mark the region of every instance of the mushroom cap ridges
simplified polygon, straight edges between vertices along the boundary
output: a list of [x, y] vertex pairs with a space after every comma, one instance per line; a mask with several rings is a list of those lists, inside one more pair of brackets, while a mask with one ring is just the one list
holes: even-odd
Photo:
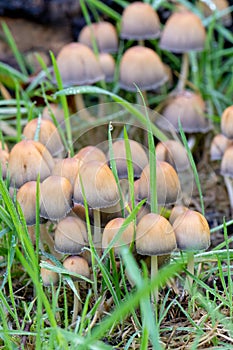
[[[148, 163], [148, 158], [146, 153], [142, 145], [136, 141], [132, 140], [129, 140], [129, 148], [130, 146], [132, 164], [134, 171], [134, 176], [135, 178], [139, 178], [144, 168]], [[120, 178], [128, 178], [127, 163], [126, 150], [125, 145], [125, 141], [123, 140], [118, 140], [112, 143], [114, 159], [116, 163], [117, 170], [119, 179]]]
[[64, 86], [80, 85], [91, 84], [104, 79], [104, 75], [101, 70], [100, 65], [96, 57], [91, 49], [87, 46], [76, 42], [71, 43], [67, 44], [62, 48], [58, 54], [57, 59], [57, 63], [63, 82]]
[[229, 146], [233, 145], [233, 140], [228, 139], [227, 137], [222, 134], [216, 134], [212, 140], [210, 148], [210, 158], [212, 161], [217, 160], [221, 160], [226, 150]]
[[[156, 161], [156, 182], [157, 200], [160, 205], [175, 203], [178, 198], [180, 194], [180, 184], [178, 176], [175, 170], [169, 163], [161, 161]], [[139, 181], [138, 198], [140, 200], [147, 198], [149, 204], [151, 200], [150, 195], [150, 165], [148, 164], [143, 170]]]
[[229, 139], [233, 139], [233, 105], [228, 107], [223, 111], [223, 113], [221, 117], [221, 128], [222, 134], [228, 138]]
[[173, 228], [169, 221], [162, 216], [154, 213], [150, 213], [143, 216], [143, 217], [139, 222], [136, 228], [136, 249], [139, 254], [144, 255], [162, 255], [171, 253], [172, 251], [176, 249], [176, 240]]
[[172, 165], [176, 171], [181, 172], [189, 168], [191, 166], [190, 165], [187, 153], [184, 146], [178, 141], [172, 140], [168, 140], [163, 142], [159, 142], [156, 146], [156, 159], [160, 161], [165, 161]]
[[116, 30], [113, 24], [109, 22], [105, 21], [100, 21], [100, 22], [89, 25], [84, 26], [80, 32], [78, 39], [79, 42], [93, 49], [93, 40], [92, 36], [95, 38], [97, 46], [99, 52], [104, 53], [115, 53], [118, 49], [118, 38]]
[[82, 148], [74, 155], [75, 160], [76, 158], [86, 163], [90, 161], [99, 161], [105, 163], [106, 161], [106, 157], [103, 151], [97, 147], [89, 145]]
[[82, 161], [77, 158], [63, 158], [65, 159], [61, 159], [57, 160], [52, 170], [52, 175], [58, 176], [62, 176], [68, 179], [72, 185], [73, 186], [78, 173], [80, 167], [82, 163]]
[[40, 118], [37, 118], [33, 119], [27, 123], [23, 130], [23, 135], [24, 135], [26, 139], [34, 140], [38, 127], [39, 127], [39, 137], [38, 141], [45, 145], [47, 149], [48, 149], [52, 156], [55, 156], [64, 150], [64, 146], [61, 140], [61, 138], [56, 127], [53, 123], [53, 122], [47, 119]]
[[189, 11], [181, 11], [179, 12], [174, 12], [169, 18], [165, 24], [165, 26], [161, 36], [160, 45], [161, 48], [170, 51], [178, 53], [182, 53], [190, 51], [200, 51], [204, 49], [206, 34], [205, 29], [199, 17], [193, 13]]
[[189, 210], [189, 208], [181, 205], [176, 205], [178, 206], [174, 206], [171, 211], [169, 219], [169, 221], [172, 225], [173, 224], [177, 217], [183, 214], [188, 210]]
[[229, 146], [224, 153], [222, 158], [220, 172], [221, 170], [221, 175], [231, 177], [229, 178], [233, 178], [233, 160], [232, 162], [233, 156], [233, 146]]
[[17, 200], [21, 207], [27, 225], [32, 226], [30, 225], [35, 225], [36, 221], [36, 196], [37, 182], [35, 181], [29, 181], [22, 185], [19, 189], [16, 196]]
[[202, 250], [206, 250], [210, 245], [210, 229], [207, 221], [203, 215], [196, 211], [190, 210], [186, 210], [183, 214], [178, 216], [176, 220], [174, 221], [173, 226], [176, 238], [177, 243], [177, 247], [181, 250], [189, 251]]
[[41, 183], [40, 188], [40, 216], [47, 219], [52, 220], [58, 220], [64, 218], [69, 211], [70, 213], [72, 206], [72, 186], [69, 180], [64, 177], [58, 176], [50, 176]]
[[122, 14], [122, 19], [121, 26], [120, 37], [124, 39], [134, 39], [136, 40], [151, 39], [159, 37], [160, 33], [160, 21], [158, 16], [156, 12], [150, 4], [142, 2], [136, 1], [127, 6], [124, 10]]
[[80, 168], [79, 174], [77, 176], [74, 187], [74, 203], [83, 203], [82, 184], [87, 202], [87, 203], [91, 208], [96, 209], [105, 208], [113, 206], [119, 202], [119, 195], [117, 185], [113, 174], [111, 170], [108, 165], [101, 162], [95, 161], [91, 161], [83, 164]]
[[[75, 273], [87, 278], [90, 278], [90, 271], [87, 260], [80, 256], [76, 255], [72, 256], [68, 256], [63, 262], [63, 264], [64, 268], [71, 272]], [[76, 280], [78, 279], [77, 277], [73, 277], [74, 281], [76, 278]]]
[[[107, 223], [103, 231], [102, 240], [102, 249], [106, 249], [112, 240], [117, 234], [124, 223], [126, 218], [122, 218], [118, 217], [118, 218], [113, 219]], [[113, 243], [113, 248], [115, 248], [115, 251], [118, 255], [120, 248], [124, 245], [128, 245], [133, 241], [134, 235], [134, 224], [132, 221], [124, 230], [117, 240]]]
[[61, 253], [66, 254], [70, 254], [72, 255], [79, 254], [84, 246], [87, 245], [88, 238], [87, 235], [87, 231], [85, 223], [81, 219], [77, 217], [67, 216], [59, 222], [55, 230], [54, 243], [55, 250]]
[[146, 47], [140, 46], [133, 46], [125, 51], [122, 57], [120, 64], [120, 74], [119, 83], [120, 87], [128, 91], [137, 91], [135, 84], [143, 91], [154, 89], [162, 85], [166, 82], [168, 78], [164, 68], [164, 66], [159, 56], [151, 49]]
[[51, 171], [54, 165], [54, 161], [50, 153], [44, 145], [39, 142], [31, 140], [23, 140], [16, 144], [12, 149], [10, 153], [8, 167], [10, 175], [11, 184], [16, 186], [18, 188], [22, 186], [25, 182], [32, 181], [36, 181], [39, 173], [41, 182], [42, 181], [51, 174]]

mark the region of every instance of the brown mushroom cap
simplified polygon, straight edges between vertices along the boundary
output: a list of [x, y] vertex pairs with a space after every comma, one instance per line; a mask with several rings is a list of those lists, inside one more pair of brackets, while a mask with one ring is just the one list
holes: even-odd
[[73, 255], [78, 254], [82, 251], [82, 248], [86, 245], [88, 240], [87, 235], [86, 225], [81, 219], [77, 217], [67, 216], [59, 222], [55, 230], [54, 243], [55, 250], [60, 253]]
[[211, 143], [210, 152], [210, 157], [212, 161], [217, 160], [221, 160], [226, 150], [229, 146], [233, 145], [233, 140], [229, 140], [227, 137], [222, 134], [216, 134]]
[[170, 124], [178, 131], [179, 129], [179, 125], [178, 123], [179, 117], [183, 130], [188, 133], [195, 133], [199, 132], [204, 133], [208, 132], [212, 127], [208, 119], [206, 119], [204, 114], [205, 110], [205, 103], [201, 96], [198, 94], [185, 90], [180, 93], [174, 97], [168, 100], [168, 102], [164, 109], [163, 108], [162, 114], [169, 123], [165, 123], [163, 118], [159, 118], [156, 124], [162, 128], [162, 129], [170, 131]]
[[169, 219], [169, 221], [173, 226], [173, 224], [177, 217], [183, 214], [188, 210], [190, 210], [186, 207], [181, 205], [176, 205], [178, 206], [174, 206], [171, 211]]
[[159, 56], [151, 49], [146, 47], [140, 46], [135, 46], [126, 50], [122, 57], [120, 64], [120, 74], [119, 83], [120, 87], [128, 91], [137, 91], [135, 84], [143, 91], [155, 89], [162, 85], [166, 82], [168, 78], [165, 71], [164, 66]]
[[203, 250], [207, 249], [210, 245], [210, 229], [207, 221], [203, 215], [196, 211], [191, 210], [187, 210], [174, 221], [173, 226], [176, 238], [177, 243], [177, 247], [182, 250], [188, 251]]
[[107, 208], [116, 205], [119, 201], [119, 195], [117, 185], [113, 174], [111, 170], [108, 165], [101, 162], [95, 161], [91, 161], [83, 164], [80, 168], [80, 170], [75, 182], [74, 189], [74, 203], [83, 203], [83, 198], [81, 182], [82, 180], [84, 191], [88, 206], [94, 209]]
[[170, 51], [177, 53], [182, 53], [192, 51], [203, 51], [204, 47], [206, 35], [205, 29], [199, 17], [193, 13], [189, 11], [180, 11], [172, 14], [167, 21], [161, 36], [160, 45], [161, 48]]
[[[198, 1], [198, 6], [202, 11], [203, 12], [205, 17], [208, 17], [212, 15], [215, 11], [218, 13], [221, 11], [227, 10], [230, 5], [228, 0], [212, 0], [207, 2], [202, 1]], [[225, 14], [219, 19], [225, 26], [231, 26], [232, 24], [232, 17], [230, 12], [229, 12]]]
[[[156, 180], [157, 200], [160, 205], [175, 203], [179, 196], [180, 192], [180, 184], [178, 176], [175, 170], [169, 163], [161, 161], [156, 161]], [[143, 170], [139, 182], [138, 199], [141, 200], [147, 198], [148, 203], [152, 202], [151, 201], [150, 180], [150, 165], [148, 164]]]
[[176, 240], [173, 228], [171, 224], [164, 217], [154, 213], [149, 213], [144, 216], [139, 222], [136, 228], [136, 249], [139, 254], [144, 255], [151, 255], [149, 256], [158, 255], [163, 255], [171, 253], [172, 251], [176, 249]]
[[[52, 284], [55, 285], [57, 285], [59, 280], [59, 274], [56, 272], [45, 268], [41, 268], [40, 272], [41, 274], [41, 278], [44, 286], [48, 287], [49, 286]], [[51, 260], [47, 259], [46, 262], [50, 264], [55, 266], [55, 265]]]
[[158, 16], [156, 12], [150, 4], [142, 2], [136, 1], [127, 6], [124, 10], [122, 14], [121, 31], [119, 36], [123, 39], [134, 39], [136, 40], [151, 39], [159, 37], [160, 33], [160, 21]]
[[103, 151], [97, 147], [91, 145], [89, 146], [84, 147], [77, 152], [74, 156], [74, 158], [86, 163], [90, 161], [97, 161], [105, 163], [106, 161], [106, 157]]
[[27, 225], [32, 226], [30, 225], [35, 225], [36, 221], [36, 191], [37, 185], [36, 181], [29, 181], [22, 185], [19, 189], [16, 196], [17, 200], [20, 205], [26, 221]]
[[100, 21], [100, 22], [89, 25], [84, 26], [80, 32], [78, 39], [79, 42], [93, 49], [93, 41], [92, 36], [95, 38], [97, 46], [99, 52], [104, 53], [115, 53], [118, 49], [118, 38], [116, 30], [114, 26], [114, 25], [109, 22], [104, 21]]
[[25, 138], [30, 140], [34, 140], [38, 127], [39, 129], [39, 136], [38, 141], [45, 145], [47, 149], [48, 149], [52, 156], [55, 156], [63, 151], [64, 151], [64, 146], [61, 140], [61, 138], [56, 127], [51, 120], [41, 119], [36, 118], [34, 119], [33, 119], [27, 123], [23, 130], [23, 134]]
[[[88, 263], [83, 257], [76, 255], [74, 256], [68, 256], [63, 262], [63, 264], [64, 268], [71, 272], [78, 274], [87, 278], [90, 278], [90, 270], [88, 264]], [[77, 280], [76, 276], [72, 279]]]
[[62, 79], [64, 86], [81, 85], [92, 84], [105, 78], [101, 70], [99, 62], [90, 48], [85, 45], [75, 42], [67, 44], [59, 51], [57, 58], [57, 63]]
[[[102, 240], [102, 248], [103, 250], [107, 248], [112, 240], [117, 234], [122, 226], [124, 224], [125, 220], [124, 218], [120, 218], [118, 217], [108, 222], [103, 231]], [[113, 247], [115, 250], [115, 254], [119, 254], [121, 246], [124, 245], [131, 245], [129, 244], [133, 241], [134, 235], [134, 224], [132, 221], [125, 229], [113, 245]]]
[[232, 162], [233, 156], [233, 146], [229, 146], [224, 153], [221, 163], [221, 168], [220, 168], [222, 176], [227, 176], [231, 178], [233, 178], [233, 160]]
[[[131, 152], [132, 164], [134, 171], [134, 176], [135, 178], [139, 178], [144, 168], [148, 163], [148, 158], [146, 153], [142, 145], [136, 141], [132, 140], [129, 140], [129, 145]], [[114, 142], [113, 142], [112, 146], [114, 158], [116, 165], [118, 176], [120, 179], [124, 178], [128, 178], [127, 165], [127, 161], [125, 145], [125, 141], [120, 139]], [[109, 154], [108, 157], [109, 159]]]
[[10, 175], [11, 184], [15, 185], [18, 188], [22, 186], [25, 182], [32, 181], [36, 181], [39, 173], [41, 182], [42, 181], [49, 176], [54, 165], [54, 161], [50, 153], [44, 145], [38, 142], [31, 140], [23, 140], [16, 144], [12, 149], [10, 153], [8, 167]]
[[108, 82], [113, 82], [114, 78], [115, 70], [115, 61], [112, 55], [111, 55], [107, 53], [103, 53], [99, 54], [99, 60], [101, 68], [105, 76], [105, 81]]
[[0, 161], [1, 171], [3, 179], [6, 178], [7, 172], [8, 162], [9, 158], [9, 154], [7, 150], [5, 149], [1, 149], [0, 147]]
[[82, 163], [82, 161], [77, 158], [66, 158], [64, 159], [60, 159], [57, 161], [56, 162], [52, 170], [52, 175], [61, 176], [62, 176], [68, 179], [72, 185], [73, 186], [80, 167]]
[[168, 140], [163, 142], [159, 142], [156, 147], [156, 159], [160, 161], [165, 161], [172, 165], [177, 172], [181, 172], [189, 168], [190, 166], [189, 160], [185, 148], [180, 142], [173, 140]]
[[229, 139], [233, 139], [233, 105], [228, 107], [223, 111], [223, 113], [221, 117], [221, 128], [222, 134], [228, 138]]
[[72, 206], [72, 186], [69, 180], [64, 177], [58, 176], [50, 176], [44, 180], [41, 184], [40, 189], [40, 216], [47, 219], [52, 220], [58, 220], [64, 218], [69, 211], [70, 213]]

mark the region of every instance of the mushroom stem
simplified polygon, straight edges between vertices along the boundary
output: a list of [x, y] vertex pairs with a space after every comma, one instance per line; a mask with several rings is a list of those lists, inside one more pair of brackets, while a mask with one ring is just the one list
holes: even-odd
[[81, 119], [84, 120], [91, 122], [95, 121], [95, 119], [88, 111], [86, 107], [84, 102], [83, 97], [81, 94], [76, 94], [74, 98], [75, 99], [75, 103], [77, 111], [81, 113]]
[[[194, 275], [194, 253], [192, 252], [188, 252], [187, 255], [187, 271]], [[185, 284], [184, 286], [184, 290], [191, 291], [192, 283], [193, 283], [193, 279], [192, 277], [188, 275], [186, 278]]]
[[229, 176], [224, 176], [224, 179], [228, 194], [231, 210], [231, 216], [233, 216], [233, 190], [232, 181]]
[[179, 80], [176, 89], [176, 93], [183, 91], [185, 87], [188, 74], [189, 64], [189, 58], [188, 53], [183, 53], [182, 58], [182, 62], [180, 74]]
[[[158, 271], [158, 260], [157, 255], [153, 255], [155, 256], [151, 256], [151, 279], [152, 279], [157, 275]], [[153, 303], [154, 301], [155, 305], [157, 301], [158, 303], [158, 287], [156, 286], [152, 293], [151, 298]]]
[[100, 210], [98, 209], [93, 209], [94, 225], [94, 235], [93, 240], [96, 247], [97, 247], [96, 250], [99, 256], [101, 253], [101, 240], [102, 242], [101, 233], [101, 225]]
[[44, 247], [43, 243], [46, 243], [49, 248], [51, 254], [55, 256], [58, 260], [59, 259], [63, 256], [62, 255], [56, 252], [54, 248], [54, 241], [50, 234], [49, 233], [47, 229], [46, 224], [40, 224], [40, 242], [42, 246], [42, 248]]
[[[144, 102], [146, 106], [150, 105], [148, 104], [148, 100], [146, 91], [141, 91], [141, 93], [137, 92], [136, 95], [136, 103], [141, 106], [145, 105], [144, 104]], [[143, 101], [142, 99], [143, 97]]]
[[[79, 299], [74, 292], [73, 310], [72, 315], [72, 324], [75, 324], [77, 319], [77, 317], [79, 310], [79, 303], [80, 305]], [[78, 294], [79, 294], [79, 282], [77, 281], [75, 281], [74, 284], [75, 287]]]

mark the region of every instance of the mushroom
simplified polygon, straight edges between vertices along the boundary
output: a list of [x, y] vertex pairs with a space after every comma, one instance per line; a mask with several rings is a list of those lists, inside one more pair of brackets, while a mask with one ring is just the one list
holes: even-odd
[[232, 140], [233, 138], [233, 105], [228, 107], [223, 111], [221, 118], [221, 130], [223, 135], [227, 137], [227, 138]]
[[[87, 262], [84, 258], [77, 255], [73, 256], [70, 256], [66, 258], [63, 262], [63, 264], [64, 268], [71, 272], [75, 273], [87, 278], [90, 278], [90, 270]], [[72, 319], [72, 323], [75, 323], [76, 321], [79, 309], [79, 300], [76, 294], [79, 294], [79, 286], [80, 280], [77, 278], [73, 277], [74, 283], [74, 285], [76, 289], [76, 293], [75, 294], [74, 292], [73, 310]]]
[[97, 161], [105, 163], [106, 161], [106, 157], [103, 151], [100, 149], [98, 147], [89, 145], [80, 149], [74, 156], [75, 159], [79, 159], [81, 162], [86, 163], [90, 161]]
[[[150, 213], [143, 216], [139, 222], [136, 228], [136, 247], [137, 253], [143, 255], [147, 255], [151, 256], [151, 279], [157, 275], [158, 268], [158, 264], [157, 257], [162, 256], [169, 254], [176, 249], [176, 240], [174, 231], [172, 226], [167, 219], [160, 215], [154, 213]], [[157, 287], [152, 296], [153, 301], [158, 301], [158, 292]]]
[[228, 139], [227, 137], [222, 134], [218, 134], [213, 137], [210, 148], [210, 159], [213, 161], [217, 160], [221, 160], [226, 150], [229, 146], [233, 145], [233, 140]]
[[105, 76], [105, 82], [110, 83], [114, 81], [115, 69], [115, 65], [116, 67], [115, 61], [112, 55], [108, 53], [100, 53], [98, 58], [99, 58], [100, 65], [103, 72]]
[[232, 163], [233, 155], [233, 145], [231, 146], [229, 146], [224, 153], [221, 163], [220, 171], [222, 176], [224, 177], [225, 184], [227, 189], [229, 199], [231, 211], [231, 215], [233, 215], [233, 186], [232, 182], [233, 174], [233, 161]]
[[[197, 6], [200, 8], [206, 18], [212, 15], [212, 16], [216, 14], [215, 18], [220, 20], [224, 26], [228, 27], [232, 25], [232, 19], [231, 12], [227, 11], [230, 5], [228, 0], [215, 0], [207, 1], [199, 0]], [[219, 19], [219, 13], [220, 13], [224, 11], [224, 15], [223, 12]]]
[[69, 180], [73, 188], [74, 185], [74, 182], [77, 175], [80, 167], [82, 163], [82, 161], [77, 158], [73, 157], [74, 158], [66, 158], [57, 160], [52, 170], [52, 175], [64, 177]]
[[5, 179], [7, 175], [8, 164], [9, 156], [9, 152], [5, 149], [0, 148], [0, 161], [1, 175], [3, 179]]
[[183, 8], [175, 12], [171, 15], [165, 24], [161, 37], [160, 42], [160, 46], [162, 49], [170, 51], [176, 53], [182, 53], [182, 64], [180, 76], [176, 91], [179, 92], [183, 90], [185, 86], [188, 72], [189, 60], [188, 52], [193, 51], [202, 51], [204, 47], [206, 35], [205, 29], [200, 19], [197, 15]]
[[188, 210], [189, 210], [189, 208], [181, 205], [177, 205], [173, 207], [170, 213], [169, 220], [169, 221], [173, 226], [173, 224], [177, 217], [183, 214]]
[[[177, 217], [173, 224], [173, 227], [175, 234], [177, 244], [177, 248], [183, 251], [186, 251], [188, 257], [187, 270], [190, 274], [194, 275], [194, 251], [206, 250], [210, 245], [210, 229], [207, 221], [203, 215], [196, 211], [190, 210], [185, 210], [185, 212]], [[193, 278], [188, 275], [185, 283], [184, 290], [190, 290], [192, 286]]]
[[[49, 287], [49, 286], [53, 285], [53, 286], [58, 284], [59, 278], [59, 274], [56, 272], [46, 268], [42, 267], [41, 266], [40, 273], [41, 273], [41, 277], [43, 284], [45, 287]], [[55, 266], [55, 265], [51, 260], [47, 259], [45, 262]]]

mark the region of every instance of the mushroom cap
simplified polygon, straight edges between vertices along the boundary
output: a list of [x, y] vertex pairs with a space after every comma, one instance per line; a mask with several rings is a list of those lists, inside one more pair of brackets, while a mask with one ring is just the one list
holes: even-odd
[[8, 162], [9, 158], [9, 154], [7, 150], [5, 149], [1, 149], [0, 147], [0, 162], [2, 178], [5, 179], [7, 175]]
[[36, 223], [36, 194], [37, 182], [35, 181], [29, 181], [22, 185], [19, 189], [16, 196], [17, 200], [21, 207], [25, 219], [28, 226], [35, 225]]
[[56, 162], [52, 170], [52, 175], [61, 176], [62, 176], [68, 179], [72, 185], [73, 186], [80, 167], [82, 163], [82, 161], [77, 158], [66, 158], [64, 159], [60, 159], [57, 161]]
[[176, 220], [174, 221], [173, 226], [176, 238], [177, 243], [177, 247], [181, 250], [188, 251], [203, 250], [207, 249], [210, 245], [210, 229], [207, 221], [203, 215], [196, 211], [192, 210], [186, 210], [183, 214], [178, 216]]
[[117, 52], [118, 48], [118, 38], [117, 34], [116, 29], [112, 23], [105, 21], [100, 21], [100, 22], [89, 25], [84, 26], [80, 32], [78, 39], [79, 42], [89, 47], [89, 48], [93, 49], [92, 37], [93, 38], [95, 38], [97, 46], [99, 52], [104, 53], [113, 53]]
[[188, 209], [189, 211], [188, 207], [187, 207], [180, 205], [176, 205], [178, 206], [174, 206], [171, 211], [169, 219], [169, 222], [173, 225], [174, 222], [178, 216], [184, 214]]
[[54, 161], [50, 153], [44, 145], [39, 142], [31, 140], [24, 140], [17, 143], [12, 149], [10, 153], [8, 166], [10, 177], [11, 184], [15, 185], [18, 188], [22, 186], [25, 182], [32, 181], [36, 181], [39, 173], [41, 182], [50, 175], [54, 165]]
[[227, 137], [222, 134], [216, 134], [212, 140], [210, 148], [210, 158], [212, 161], [217, 160], [221, 160], [226, 150], [229, 146], [233, 145], [233, 140], [229, 140]]
[[91, 84], [104, 79], [99, 62], [91, 49], [85, 45], [77, 42], [73, 42], [63, 46], [63, 47], [59, 52], [57, 58], [57, 63], [62, 79], [64, 86], [81, 85]]
[[231, 177], [229, 178], [233, 178], [233, 161], [232, 163], [233, 155], [233, 145], [231, 146], [229, 146], [224, 153], [222, 158], [221, 165], [220, 169], [221, 175]]
[[[134, 176], [135, 178], [139, 178], [144, 168], [148, 163], [148, 158], [146, 153], [142, 145], [136, 141], [132, 140], [129, 140], [129, 145], [131, 152], [132, 165], [134, 170]], [[127, 163], [126, 151], [125, 146], [125, 141], [121, 139], [114, 142], [113, 142], [112, 146], [114, 158], [116, 165], [118, 176], [120, 179], [124, 178], [128, 178]], [[109, 154], [108, 157], [109, 159]]]
[[86, 225], [80, 218], [71, 216], [67, 216], [59, 222], [56, 228], [54, 238], [54, 247], [57, 252], [65, 254], [69, 254], [73, 255], [78, 254], [82, 251], [82, 248], [86, 245], [88, 240], [87, 233]]
[[[59, 281], [59, 274], [56, 272], [42, 267], [40, 271], [42, 281], [44, 286], [48, 287], [49, 286], [52, 284], [53, 285], [57, 285]], [[50, 264], [55, 266], [55, 265], [51, 260], [47, 259], [46, 262]]]
[[208, 132], [212, 127], [208, 119], [206, 119], [204, 115], [205, 109], [205, 103], [200, 95], [187, 90], [185, 90], [174, 97], [168, 100], [167, 104], [163, 110], [162, 114], [169, 123], [164, 123], [164, 118], [159, 118], [156, 124], [162, 128], [162, 129], [170, 131], [170, 127], [169, 122], [178, 132], [179, 126], [178, 122], [179, 118], [183, 129], [186, 133], [195, 133], [199, 132], [204, 133]]
[[52, 115], [50, 114], [53, 114], [56, 119], [56, 120], [61, 126], [63, 129], [65, 126], [64, 116], [64, 112], [63, 110], [59, 105], [54, 103], [50, 103], [49, 108], [46, 105], [43, 109], [42, 114], [42, 118], [45, 119], [52, 121], [53, 121]]
[[84, 147], [78, 151], [74, 157], [75, 159], [79, 159], [80, 160], [84, 163], [86, 163], [90, 161], [97, 161], [105, 163], [106, 161], [106, 157], [103, 151], [97, 147], [89, 145], [89, 146]]
[[151, 49], [146, 47], [140, 46], [133, 46], [125, 51], [122, 57], [120, 64], [120, 72], [119, 83], [120, 87], [128, 91], [137, 91], [135, 84], [143, 91], [155, 89], [160, 86], [166, 82], [168, 78], [164, 68], [164, 66], [159, 56]]
[[160, 215], [154, 213], [150, 213], [143, 216], [139, 222], [136, 228], [136, 249], [139, 254], [144, 255], [151, 255], [149, 256], [158, 255], [158, 256], [171, 253], [172, 251], [176, 249], [176, 240], [174, 231], [172, 226], [167, 219]]
[[101, 68], [105, 76], [105, 81], [108, 82], [113, 82], [114, 78], [115, 70], [115, 61], [112, 55], [111, 55], [107, 53], [100, 53], [99, 56], [99, 60]]
[[223, 111], [223, 113], [221, 117], [221, 128], [222, 134], [228, 138], [229, 139], [233, 139], [233, 105], [228, 107]]
[[[126, 218], [122, 218], [118, 217], [108, 222], [103, 231], [102, 238], [102, 248], [103, 250], [107, 248], [112, 240], [117, 234], [124, 223]], [[132, 221], [125, 229], [113, 245], [113, 247], [115, 250], [115, 254], [119, 254], [121, 246], [123, 245], [131, 245], [129, 244], [133, 241], [134, 235], [134, 224]]]
[[83, 187], [88, 206], [94, 209], [97, 209], [111, 207], [115, 205], [119, 202], [119, 195], [117, 185], [113, 174], [111, 170], [108, 165], [101, 162], [95, 161], [91, 161], [87, 163], [83, 163], [77, 176], [74, 187], [74, 203], [83, 204], [82, 184]]
[[160, 161], [165, 161], [172, 165], [174, 169], [178, 172], [181, 172], [189, 168], [190, 166], [189, 160], [185, 148], [179, 141], [172, 140], [168, 140], [163, 142], [159, 142], [156, 146], [156, 159]]
[[185, 11], [174, 12], [169, 18], [165, 24], [164, 29], [161, 36], [160, 43], [160, 48], [173, 52], [178, 53], [182, 53], [192, 51], [203, 51], [204, 47], [206, 35], [205, 29], [199, 17], [195, 14], [187, 10]]
[[153, 39], [159, 37], [160, 33], [160, 21], [158, 16], [156, 12], [150, 4], [142, 2], [136, 1], [127, 6], [124, 10], [122, 14], [120, 37], [123, 39], [136, 39], [134, 40]]
[[[71, 272], [78, 274], [87, 278], [90, 278], [90, 270], [88, 264], [88, 262], [83, 257], [76, 255], [72, 256], [68, 256], [63, 262], [63, 264], [64, 268]], [[76, 276], [72, 278], [75, 280], [77, 280]]]
[[[226, 10], [230, 6], [229, 1], [225, 0], [213, 0], [206, 2], [202, 1], [198, 1], [198, 6], [202, 11], [203, 12], [205, 17], [209, 17], [210, 16], [216, 11], [217, 13], [221, 11]], [[225, 13], [219, 20], [226, 26], [231, 26], [232, 24], [232, 18], [231, 13]]]
[[69, 180], [64, 177], [58, 176], [50, 176], [44, 180], [41, 184], [40, 189], [40, 216], [47, 219], [52, 220], [58, 220], [63, 218], [71, 211], [72, 205], [72, 186]]
[[55, 156], [63, 151], [64, 151], [64, 146], [61, 140], [61, 138], [58, 131], [56, 127], [51, 120], [43, 119], [36, 118], [34, 119], [33, 119], [27, 123], [23, 130], [23, 135], [24, 135], [26, 139], [34, 140], [38, 127], [39, 129], [39, 136], [38, 141], [45, 145], [47, 149], [48, 149], [52, 156]]
[[[175, 170], [169, 163], [162, 161], [156, 161], [156, 180], [157, 200], [159, 205], [170, 204], [175, 203], [178, 198], [180, 194], [180, 184], [178, 176]], [[148, 164], [143, 170], [139, 181], [138, 198], [140, 200], [147, 198], [149, 204], [151, 201], [150, 193], [151, 195], [150, 186], [150, 165]]]

